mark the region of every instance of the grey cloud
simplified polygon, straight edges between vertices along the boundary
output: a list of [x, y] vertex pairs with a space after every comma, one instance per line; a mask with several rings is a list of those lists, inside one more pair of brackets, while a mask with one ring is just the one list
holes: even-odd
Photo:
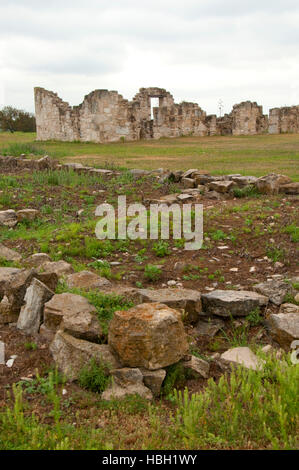
[[[296, 93], [290, 87], [298, 77], [299, 9], [298, 0], [184, 0], [152, 0], [146, 3], [139, 0], [49, 0], [0, 0], [0, 60], [1, 74], [6, 80], [9, 99], [27, 103], [33, 100], [27, 96], [34, 85], [41, 85], [52, 89], [61, 88], [62, 93], [68, 93], [70, 82], [75, 84], [69, 98], [78, 102], [93, 86], [120, 90], [124, 96], [129, 98], [131, 91], [146, 84], [147, 80], [152, 84], [165, 87], [182, 99], [199, 100], [199, 104], [209, 106], [221, 95], [225, 102], [233, 103], [240, 97], [262, 96], [267, 103], [273, 102], [283, 95], [281, 90], [285, 89], [286, 102]], [[19, 85], [10, 86], [11, 77], [17, 77]], [[206, 111], [216, 112], [214, 108]]]

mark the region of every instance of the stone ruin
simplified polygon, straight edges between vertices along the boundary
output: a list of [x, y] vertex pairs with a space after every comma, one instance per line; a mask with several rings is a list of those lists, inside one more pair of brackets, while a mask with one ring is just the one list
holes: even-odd
[[[79, 106], [72, 106], [60, 99], [56, 93], [37, 87], [35, 91], [35, 102], [37, 133], [37, 140], [43, 141], [48, 140], [95, 142], [99, 143], [125, 141], [136, 141], [142, 139], [158, 139], [162, 137], [227, 135], [254, 135], [268, 132], [272, 134], [288, 132], [299, 133], [299, 106], [276, 108], [270, 110], [269, 118], [263, 114], [263, 108], [255, 102], [247, 101], [234, 105], [230, 114], [225, 114], [222, 118], [215, 115], [208, 115], [200, 108], [198, 104], [189, 102], [175, 103], [172, 95], [164, 89], [152, 87], [148, 88], [141, 88], [132, 101], [125, 100], [117, 91], [96, 90], [87, 95]], [[158, 106], [153, 106], [152, 98], [157, 101]]]

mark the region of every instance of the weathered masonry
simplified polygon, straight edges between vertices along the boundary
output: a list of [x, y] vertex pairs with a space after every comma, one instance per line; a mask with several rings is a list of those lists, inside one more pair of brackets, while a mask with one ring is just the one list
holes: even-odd
[[68, 103], [59, 98], [56, 93], [37, 87], [35, 91], [35, 102], [37, 129], [37, 140], [86, 141], [91, 141], [100, 143], [122, 141], [120, 140], [133, 141], [143, 139], [157, 139], [161, 137], [166, 137], [220, 135], [251, 135], [263, 133], [299, 132], [299, 106], [271, 109], [269, 118], [263, 114], [262, 107], [253, 102], [248, 101], [235, 105], [231, 113], [219, 118], [214, 115], [207, 115], [196, 103], [184, 102], [176, 104], [171, 94], [162, 88], [141, 88], [132, 101], [125, 100], [117, 91], [96, 90], [85, 96], [83, 103], [78, 106], [71, 107]]

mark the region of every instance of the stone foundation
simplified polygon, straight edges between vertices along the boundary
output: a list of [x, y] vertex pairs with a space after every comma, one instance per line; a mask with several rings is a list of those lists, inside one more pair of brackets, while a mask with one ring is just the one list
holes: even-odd
[[[214, 115], [207, 116], [197, 103], [184, 102], [176, 104], [171, 94], [163, 88], [141, 88], [132, 101], [125, 100], [117, 91], [96, 90], [85, 96], [83, 103], [78, 106], [72, 107], [57, 96], [57, 94], [42, 88], [35, 88], [35, 100], [37, 135], [37, 140], [43, 141], [48, 140], [95, 142], [99, 143], [124, 141], [134, 141], [142, 139], [158, 139], [162, 137], [198, 136], [217, 135], [252, 135], [268, 132], [272, 133], [291, 132], [299, 132], [299, 106], [271, 109], [269, 118], [263, 114], [263, 108], [255, 102], [246, 101], [234, 106], [231, 113], [219, 118]], [[151, 98], [156, 98], [160, 104], [156, 107], [151, 107]]]

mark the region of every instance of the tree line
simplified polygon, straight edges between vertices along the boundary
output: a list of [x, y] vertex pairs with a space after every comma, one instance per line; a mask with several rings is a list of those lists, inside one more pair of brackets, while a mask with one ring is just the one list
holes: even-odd
[[0, 130], [4, 131], [8, 131], [12, 133], [17, 131], [26, 132], [36, 132], [36, 122], [34, 114], [25, 111], [20, 109], [17, 109], [11, 106], [6, 106], [0, 110]]

